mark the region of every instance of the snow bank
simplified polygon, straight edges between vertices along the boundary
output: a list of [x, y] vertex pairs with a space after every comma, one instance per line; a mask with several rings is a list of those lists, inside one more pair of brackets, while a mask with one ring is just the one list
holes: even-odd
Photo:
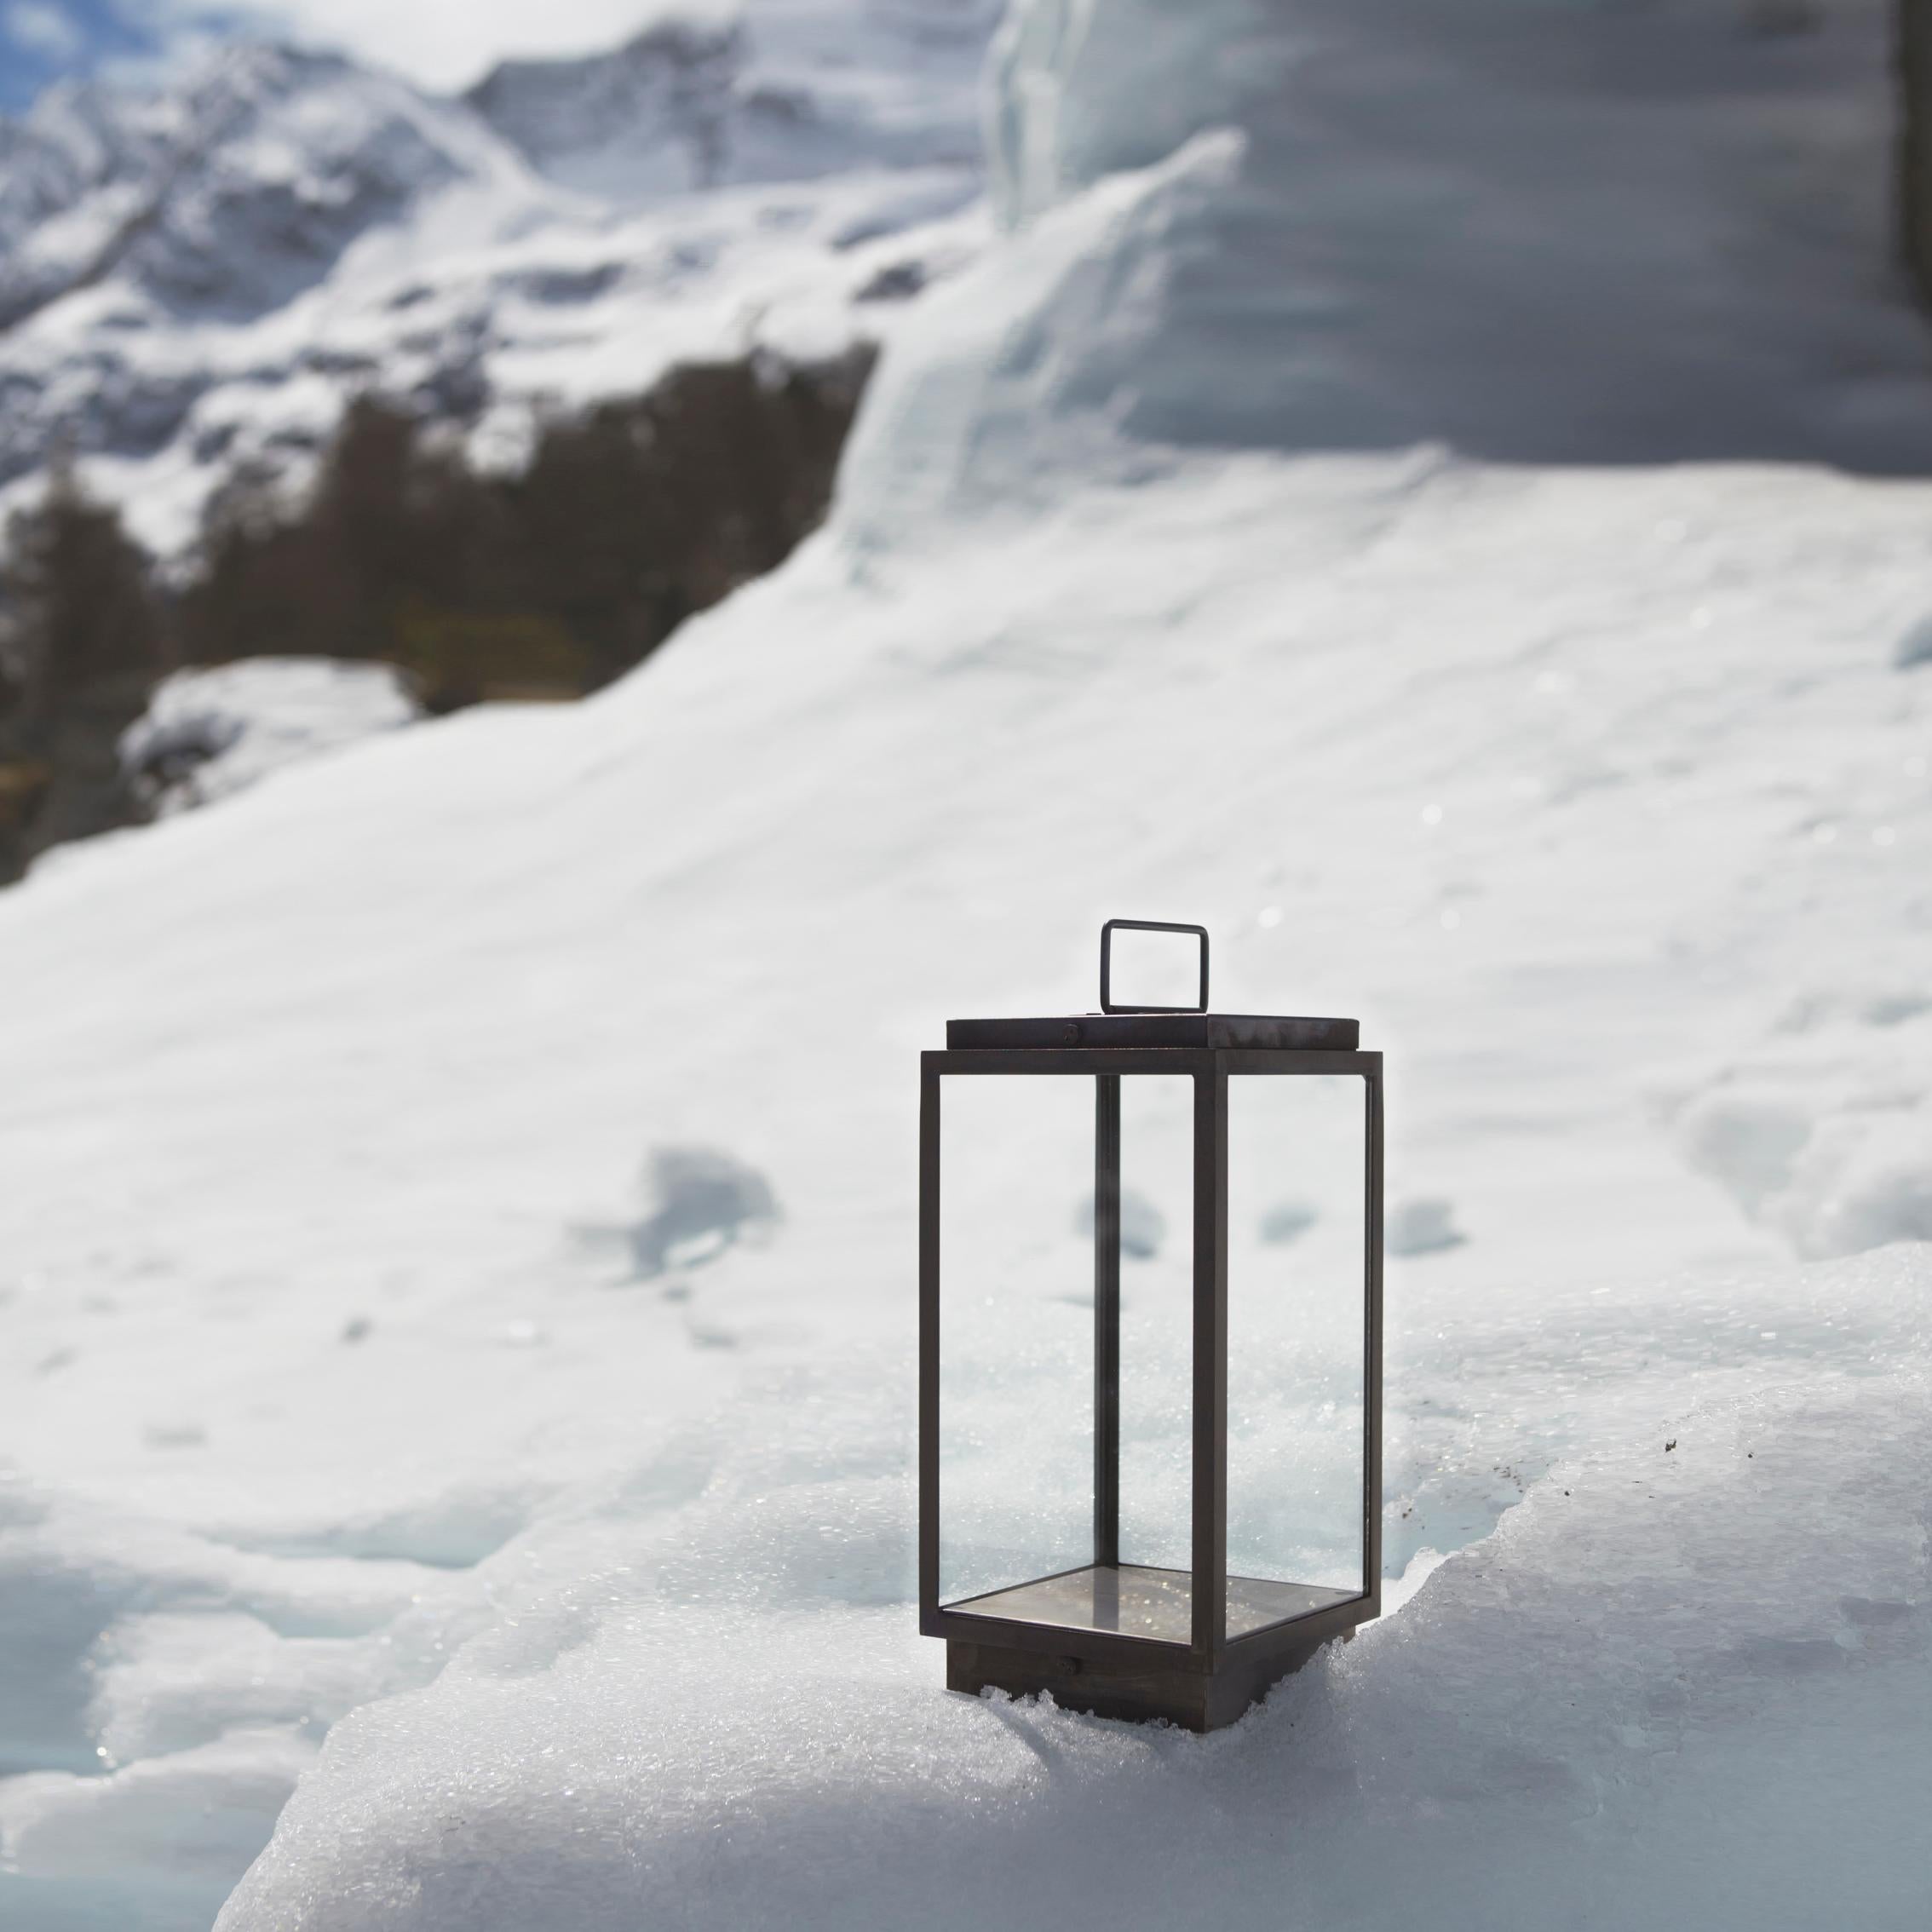
[[[0, 900], [0, 1909], [31, 1925], [199, 1927], [260, 1927], [1153, 1923], [1912, 1924], [1924, 1918], [1929, 1251], [1901, 1242], [1932, 1045], [1924, 1031], [1930, 682], [1894, 661], [1923, 603], [1928, 489], [1789, 467], [1504, 469], [1441, 451], [1225, 455], [1135, 440], [1210, 367], [1173, 251], [1224, 227], [1274, 135], [1215, 106], [1175, 152], [1065, 195], [919, 316], [887, 360], [832, 527], [591, 702], [382, 735], [133, 839], [81, 848]], [[1390, 1262], [1385, 1556], [1412, 1598], [1229, 1734], [1205, 1741], [943, 1693], [938, 1649], [911, 1635], [914, 1056], [950, 1014], [1086, 1008], [1100, 919], [1166, 908], [1214, 929], [1217, 999], [1234, 1009], [1352, 1012], [1390, 1056], [1391, 1183], [1425, 1238]], [[1591, 49], [1706, 45], [1714, 12], [1551, 13]], [[1347, 93], [1373, 78], [1363, 27], [1310, 9], [1302, 69]], [[1320, 1414], [1289, 1389], [1268, 1418], [1285, 1444], [1319, 1445]], [[1235, 395], [1260, 336], [1231, 331], [1222, 373]], [[1486, 180], [1484, 141], [1429, 130]], [[1799, 1270], [1791, 1256], [1878, 1242], [1883, 1249]], [[1150, 343], [1176, 386], [1141, 388]]]
[[370, 735], [411, 723], [422, 716], [421, 706], [401, 674], [392, 665], [314, 659], [263, 658], [172, 674], [156, 688], [147, 710], [123, 735], [118, 749], [123, 774], [135, 796], [158, 816], [229, 796], [282, 768]]
[[854, 463], [859, 501], [888, 515], [906, 483], [940, 469], [953, 506], [1009, 498], [1036, 472], [1090, 471], [1098, 449], [1130, 469], [1145, 465], [1147, 443], [1382, 451], [1432, 442], [1508, 463], [1784, 459], [1915, 474], [1932, 439], [1932, 354], [1921, 319], [1890, 276], [1891, 9], [1880, 0], [1842, 0], [1773, 14], [1734, 0], [1671, 0], [1642, 7], [1524, 6], [1519, 0], [1017, 0], [997, 43], [991, 176], [995, 210], [1031, 239], [999, 269], [1011, 307], [973, 290], [920, 322], [918, 348], [887, 365], [874, 481]]
[[[1067, 1908], [1077, 1877], [1177, 1911], [1173, 1884], [1210, 1857], [1234, 1921], [1302, 1899], [1310, 1917], [1344, 1891], [1357, 1797], [1326, 1812], [1323, 1850], [1297, 1819], [1320, 1765], [1359, 1794], [1363, 1820], [1411, 1820], [1423, 1866], [1382, 1861], [1360, 1910], [1399, 1923], [1423, 1882], [1466, 1920], [1529, 1884], [1612, 1886], [1638, 1923], [1674, 1872], [1654, 1848], [1686, 1818], [1720, 1849], [1701, 1870], [1785, 1877], [1803, 1842], [1774, 1741], [1815, 1753], [1849, 1796], [1835, 1833], [1892, 1819], [1923, 1745], [1910, 1681], [1882, 1645], [1918, 1642], [1919, 1520], [1872, 1485], [1921, 1455], [1925, 1251], [1903, 1248], [1813, 1275], [1788, 1272], [1789, 1241], [1687, 1159], [1683, 1124], [1728, 1067], [1836, 1028], [1869, 1036], [1906, 1081], [1927, 1061], [1895, 1001], [1807, 1004], [1802, 989], [1915, 955], [1927, 796], [1915, 686], [1890, 664], [1899, 614], [1921, 591], [1919, 488], [1752, 471], [1537, 475], [1429, 460], [1183, 465], [1133, 490], [1088, 488], [1022, 530], [999, 523], [904, 552], [816, 540], [779, 576], [693, 624], [643, 676], [580, 706], [389, 733], [127, 841], [82, 850], [0, 901], [1, 1452], [33, 1521], [14, 1535], [0, 1901], [116, 1926], [205, 1924], [266, 1831], [273, 1802], [327, 1734], [283, 1831], [230, 1910], [230, 1925], [528, 1922], [522, 1885], [571, 1900], [573, 1923], [775, 1912], [782, 1862], [802, 1923]], [[947, 1013], [1090, 1004], [1092, 932], [1107, 912], [1182, 904], [1216, 932], [1220, 995], [1233, 1005], [1359, 1011], [1394, 1067], [1392, 1178], [1401, 1197], [1452, 1205], [1466, 1239], [1391, 1262], [1386, 1549], [1391, 1569], [1460, 1551], [1383, 1632], [1365, 1636], [1226, 1744], [957, 1703], [911, 1632], [910, 1067]], [[1811, 1861], [1878, 1924], [1903, 1855]], [[1645, 1472], [1694, 1468], [1689, 1515], [1632, 1516]], [[1703, 1615], [1672, 1622], [1639, 1670], [1650, 1608], [1676, 1579]], [[1759, 1483], [1757, 1429], [1814, 1462]], [[1567, 1877], [1535, 1843], [1561, 1818], [1585, 1848]], [[1812, 837], [1882, 807], [1894, 841]], [[1319, 1419], [1284, 1406], [1284, 1441], [1320, 1440]]]
[[1912, 1924], [1932, 1886], [1918, 1797], [1932, 1716], [1925, 1499], [1932, 1459], [1926, 1312], [1932, 1257], [1919, 1254], [1811, 1278], [1807, 1300], [1886, 1313], [1909, 1346], [1883, 1371], [1813, 1370], [1803, 1383], [1705, 1405], [1556, 1464], [1493, 1535], [1439, 1567], [1401, 1615], [1327, 1653], [1232, 1733], [1206, 1739], [937, 1693], [904, 1610], [860, 1607], [904, 1589], [904, 1547], [845, 1549], [838, 1584], [814, 1589], [805, 1567], [772, 1571], [773, 1515], [798, 1549], [836, 1470], [846, 1536], [903, 1507], [899, 1485], [867, 1478], [858, 1435], [727, 1459], [676, 1527], [614, 1499], [573, 1530], [561, 1561], [538, 1538], [520, 1552], [529, 1567], [570, 1580], [514, 1590], [500, 1630], [472, 1643], [430, 1689], [365, 1710], [339, 1727], [221, 1923], [226, 1928], [504, 1928], [566, 1919], [573, 1927], [1047, 1923], [1401, 1926], [1542, 1922]]

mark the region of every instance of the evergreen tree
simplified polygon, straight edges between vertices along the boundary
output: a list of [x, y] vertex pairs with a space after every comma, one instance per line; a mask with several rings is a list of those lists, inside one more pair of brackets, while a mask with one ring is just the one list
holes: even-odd
[[17, 690], [13, 721], [15, 732], [43, 730], [79, 694], [109, 683], [150, 685], [163, 670], [167, 655], [161, 612], [151, 587], [148, 558], [125, 533], [117, 511], [90, 498], [80, 485], [70, 459], [58, 457], [43, 503], [9, 519], [3, 556], [0, 555], [0, 605], [6, 612], [8, 680]]
[[148, 559], [124, 532], [116, 511], [91, 499], [81, 487], [70, 459], [58, 458], [42, 503], [10, 517], [0, 559], [0, 612], [4, 614], [5, 702], [0, 704], [0, 879], [14, 875], [46, 845], [107, 829], [130, 815], [118, 768], [118, 738], [144, 709], [168, 657], [161, 611], [150, 584]]

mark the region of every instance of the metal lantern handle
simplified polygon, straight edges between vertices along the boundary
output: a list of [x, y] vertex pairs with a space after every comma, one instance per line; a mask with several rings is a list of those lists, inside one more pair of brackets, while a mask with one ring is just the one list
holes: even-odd
[[[1100, 993], [1101, 1010], [1106, 1014], [1147, 1014], [1206, 1012], [1209, 1007], [1209, 934], [1201, 925], [1117, 918], [1104, 923], [1101, 937]], [[1115, 1003], [1111, 998], [1111, 950], [1113, 934], [1118, 929], [1192, 934], [1199, 939], [1199, 993], [1197, 1005], [1183, 1007], [1141, 1005]]]

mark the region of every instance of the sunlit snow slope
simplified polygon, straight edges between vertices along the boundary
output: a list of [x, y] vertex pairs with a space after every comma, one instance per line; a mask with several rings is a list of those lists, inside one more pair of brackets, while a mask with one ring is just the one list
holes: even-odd
[[[0, 1910], [24, 1926], [204, 1927], [249, 1932], [865, 1925], [1919, 1927], [1932, 1888], [1922, 1815], [1932, 1773], [1928, 1126], [1932, 1126], [1932, 664], [1920, 650], [1932, 486], [1773, 466], [1497, 468], [1441, 447], [1297, 457], [1156, 444], [1133, 431], [1134, 377], [1176, 323], [1174, 257], [1242, 187], [1238, 143], [1190, 124], [1177, 157], [1067, 181], [894, 345], [852, 449], [839, 513], [782, 572], [688, 626], [639, 676], [571, 710], [484, 710], [313, 760], [204, 811], [60, 854], [0, 902]], [[1089, 1007], [1097, 924], [1110, 913], [1206, 921], [1226, 1008], [1356, 1014], [1390, 1062], [1394, 1199], [1446, 1201], [1463, 1242], [1391, 1262], [1386, 1538], [1396, 1613], [1210, 1740], [944, 1694], [939, 1649], [911, 1634], [914, 1056], [952, 1014]], [[1010, 155], [1049, 148], [1088, 95], [1044, 4], [1002, 45]], [[1115, 32], [1105, 0], [1058, 26]]]

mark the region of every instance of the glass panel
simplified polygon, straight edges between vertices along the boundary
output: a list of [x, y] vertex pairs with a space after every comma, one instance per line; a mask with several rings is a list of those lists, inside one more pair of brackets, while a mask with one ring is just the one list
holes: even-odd
[[1095, 1092], [1091, 1078], [947, 1076], [941, 1092], [940, 1394], [940, 1598], [942, 1603], [1039, 1578], [1093, 1559], [1094, 1267], [1090, 1222], [1094, 1176]]
[[1160, 1075], [1120, 1078], [1120, 1448], [1118, 1555], [1122, 1562], [1181, 1573], [1176, 1587], [1184, 1593], [1191, 1565], [1193, 1208], [1193, 1168], [1194, 1084], [1187, 1076]]
[[[975, 1613], [1186, 1642], [1191, 1638], [1193, 1081], [1174, 1077], [948, 1076], [942, 1084], [940, 1214], [940, 1601]], [[1096, 1364], [1107, 1357], [1107, 1306], [1095, 1302], [1096, 1247], [1118, 1229], [1117, 1505], [1112, 1543], [1096, 1519]], [[1118, 1209], [1096, 1217], [1096, 1162], [1109, 1110], [1119, 1151]]]
[[[1228, 1636], [1358, 1596], [1363, 1592], [1366, 1084], [1358, 1077], [1250, 1075], [1229, 1079]], [[1285, 1610], [1271, 1585], [1290, 1584], [1302, 1593], [1299, 1607]]]

